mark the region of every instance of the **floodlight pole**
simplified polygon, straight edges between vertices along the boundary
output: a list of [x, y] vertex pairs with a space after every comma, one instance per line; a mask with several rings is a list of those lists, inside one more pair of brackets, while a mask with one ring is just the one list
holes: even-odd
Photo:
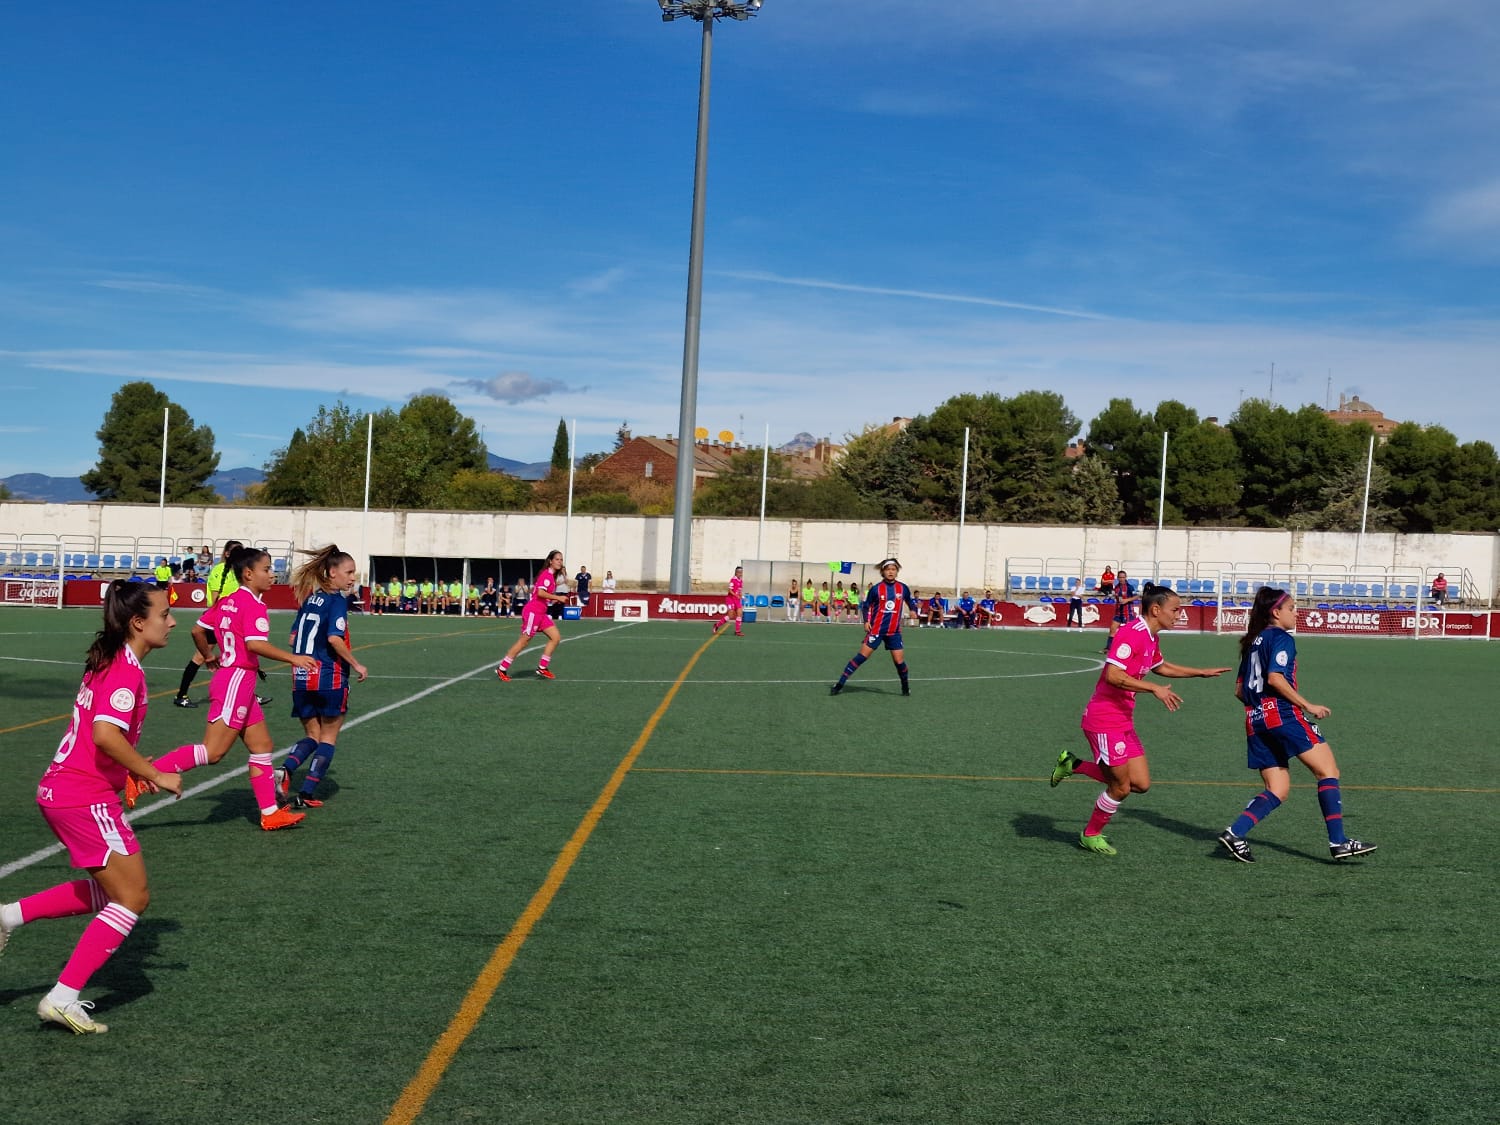
[[164, 411], [162, 442], [162, 454], [160, 476], [159, 509], [159, 538], [164, 539], [166, 476], [170, 407], [166, 407]]
[[701, 317], [702, 263], [705, 206], [713, 24], [718, 17], [744, 20], [757, 13], [761, 0], [658, 0], [666, 23], [686, 16], [702, 24], [698, 120], [680, 403], [669, 589], [674, 593], [691, 593], [691, 552], [692, 514], [696, 461], [696, 405]]

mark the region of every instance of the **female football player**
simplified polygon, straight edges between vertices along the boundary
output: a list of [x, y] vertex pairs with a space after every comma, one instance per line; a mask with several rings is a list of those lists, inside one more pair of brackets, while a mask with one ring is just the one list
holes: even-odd
[[39, 784], [37, 800], [44, 819], [66, 849], [74, 866], [88, 871], [89, 878], [66, 882], [0, 907], [0, 951], [16, 928], [36, 920], [94, 913], [52, 989], [38, 1002], [38, 1017], [79, 1034], [106, 1032], [107, 1025], [91, 1018], [92, 1003], [79, 999], [82, 988], [130, 934], [150, 898], [145, 865], [137, 840], [121, 808], [119, 792], [132, 773], [147, 792], [166, 791], [181, 797], [181, 775], [155, 766], [136, 750], [147, 710], [148, 692], [141, 661], [149, 651], [165, 648], [173, 622], [167, 590], [117, 579], [106, 589], [102, 625], [89, 650], [70, 725]]
[[292, 716], [302, 722], [304, 734], [275, 773], [278, 794], [288, 798], [296, 770], [310, 757], [309, 767], [297, 795], [290, 796], [289, 805], [299, 811], [323, 806], [315, 793], [332, 760], [347, 709], [351, 669], [359, 681], [365, 681], [368, 670], [354, 657], [349, 641], [347, 595], [357, 581], [357, 569], [353, 557], [331, 544], [319, 550], [302, 552], [310, 557], [292, 573], [292, 584], [302, 602], [291, 634], [292, 652], [313, 657], [317, 664], [312, 671], [295, 670], [293, 674]]
[[869, 588], [862, 611], [866, 634], [860, 648], [847, 664], [839, 679], [829, 690], [832, 695], [840, 694], [848, 680], [882, 643], [890, 654], [901, 683], [902, 696], [910, 696], [909, 671], [904, 659], [904, 645], [901, 628], [905, 608], [916, 612], [916, 603], [911, 589], [897, 580], [901, 565], [896, 558], [886, 558], [878, 567], [882, 580]]
[[548, 613], [549, 603], [565, 605], [568, 598], [556, 592], [559, 579], [565, 569], [562, 552], [554, 549], [548, 556], [531, 589], [530, 599], [525, 602], [520, 635], [504, 656], [496, 671], [499, 680], [508, 682], [510, 665], [530, 639], [539, 632], [548, 639], [539, 661], [536, 676], [550, 680], [555, 678], [549, 667], [551, 657], [561, 640], [559, 628]]
[[[221, 760], [241, 737], [249, 754], [249, 780], [260, 814], [260, 826], [266, 832], [294, 826], [304, 818], [305, 814], [278, 806], [273, 768], [273, 744], [254, 686], [260, 658], [276, 660], [312, 672], [318, 663], [313, 656], [289, 653], [269, 643], [269, 614], [261, 597], [274, 582], [269, 553], [254, 547], [237, 549], [227, 564], [240, 586], [203, 614], [193, 628], [193, 640], [206, 664], [214, 670], [210, 686], [210, 707], [203, 743], [178, 748], [155, 762], [157, 768], [180, 772]], [[217, 643], [217, 656], [211, 649]]]
[[1311, 771], [1317, 783], [1317, 795], [1325, 822], [1331, 857], [1337, 861], [1373, 852], [1376, 845], [1347, 837], [1343, 829], [1339, 770], [1330, 746], [1309, 718], [1325, 719], [1331, 709], [1308, 701], [1297, 690], [1296, 645], [1292, 633], [1297, 621], [1295, 600], [1286, 590], [1261, 586], [1252, 604], [1247, 631], [1240, 641], [1241, 659], [1235, 693], [1245, 708], [1249, 768], [1259, 770], [1265, 787], [1218, 839], [1236, 860], [1248, 863], [1255, 861], [1245, 835], [1286, 800], [1290, 792], [1289, 760], [1296, 758]]
[[1150, 787], [1149, 766], [1132, 722], [1137, 692], [1155, 695], [1171, 713], [1182, 705], [1181, 697], [1164, 684], [1154, 684], [1143, 679], [1151, 671], [1167, 678], [1216, 677], [1231, 669], [1227, 667], [1200, 669], [1165, 662], [1158, 645], [1158, 634], [1175, 626], [1181, 599], [1167, 587], [1146, 583], [1141, 596], [1142, 614], [1124, 626], [1113, 638], [1094, 692], [1084, 711], [1081, 724], [1093, 761], [1082, 760], [1066, 751], [1060, 754], [1050, 780], [1053, 787], [1075, 772], [1106, 784], [1096, 800], [1094, 811], [1079, 838], [1080, 847], [1097, 855], [1112, 856], [1117, 854], [1102, 832], [1123, 801], [1132, 793], [1144, 794]]

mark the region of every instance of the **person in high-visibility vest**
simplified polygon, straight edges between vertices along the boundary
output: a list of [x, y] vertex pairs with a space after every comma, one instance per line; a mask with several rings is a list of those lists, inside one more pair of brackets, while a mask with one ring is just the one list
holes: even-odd
[[[238, 580], [226, 565], [231, 552], [244, 546], [239, 540], [228, 540], [225, 545], [219, 561], [212, 567], [207, 576], [205, 594], [207, 605], [210, 609], [220, 598], [233, 593], [239, 586]], [[188, 691], [204, 661], [203, 657], [196, 651], [184, 669], [173, 705], [182, 708], [194, 708], [199, 705], [188, 697]]]
[[153, 571], [157, 588], [166, 589], [170, 588], [173, 576], [172, 568], [165, 557], [161, 557]]

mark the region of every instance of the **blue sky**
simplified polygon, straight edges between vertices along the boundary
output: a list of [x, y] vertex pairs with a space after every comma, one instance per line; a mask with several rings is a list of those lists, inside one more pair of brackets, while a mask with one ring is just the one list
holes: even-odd
[[[1301, 0], [968, 2], [766, 0], [759, 19], [716, 25], [698, 425], [780, 443], [802, 430], [835, 438], [968, 392], [1057, 389], [1084, 425], [1117, 394], [1149, 407], [1167, 396], [1226, 419], [1244, 396], [1268, 395], [1289, 406], [1357, 392], [1391, 416], [1444, 425], [1464, 440], [1500, 438], [1500, 23], [1482, 0]], [[700, 38], [696, 23], [662, 23], [654, 0], [541, 3], [88, 3], [0, 8], [0, 471], [74, 475], [95, 462], [95, 432], [119, 383], [146, 377], [215, 431], [224, 467], [259, 465], [325, 402], [376, 410], [439, 389], [483, 426], [491, 452], [524, 461], [547, 458], [559, 417], [579, 420], [579, 452], [608, 448], [619, 423], [660, 436], [677, 430]]]

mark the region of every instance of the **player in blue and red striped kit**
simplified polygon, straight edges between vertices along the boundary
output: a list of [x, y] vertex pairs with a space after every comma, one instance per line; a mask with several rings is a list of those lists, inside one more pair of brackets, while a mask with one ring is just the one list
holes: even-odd
[[881, 581], [872, 585], [867, 592], [862, 608], [862, 616], [866, 626], [866, 636], [859, 650], [846, 666], [842, 674], [830, 690], [830, 694], [838, 695], [849, 679], [883, 642], [889, 652], [901, 681], [902, 696], [910, 696], [908, 667], [904, 660], [904, 648], [901, 629], [905, 612], [908, 608], [914, 614], [918, 612], [918, 606], [909, 587], [897, 580], [901, 564], [894, 557], [880, 562]]
[[315, 657], [317, 664], [313, 670], [295, 670], [291, 715], [302, 721], [305, 735], [293, 748], [275, 774], [279, 796], [288, 796], [295, 771], [310, 757], [309, 767], [298, 793], [289, 802], [297, 810], [321, 807], [322, 802], [314, 795], [334, 756], [337, 738], [346, 714], [351, 671], [362, 682], [368, 671], [353, 655], [349, 643], [347, 594], [358, 578], [354, 558], [331, 544], [313, 553], [292, 575], [293, 584], [303, 602], [293, 626], [291, 639], [294, 653]]
[[1321, 720], [1330, 715], [1329, 707], [1308, 701], [1298, 690], [1296, 648], [1292, 631], [1297, 625], [1296, 601], [1288, 591], [1271, 587], [1259, 588], [1250, 612], [1247, 631], [1241, 640], [1242, 657], [1235, 693], [1245, 707], [1248, 766], [1259, 771], [1265, 787], [1217, 839], [1237, 861], [1255, 862], [1245, 837], [1254, 826], [1273, 812], [1290, 796], [1290, 761], [1297, 758], [1314, 776], [1332, 859], [1337, 861], [1360, 856], [1376, 850], [1376, 845], [1348, 837], [1343, 827], [1340, 773], [1333, 752], [1312, 719]]

